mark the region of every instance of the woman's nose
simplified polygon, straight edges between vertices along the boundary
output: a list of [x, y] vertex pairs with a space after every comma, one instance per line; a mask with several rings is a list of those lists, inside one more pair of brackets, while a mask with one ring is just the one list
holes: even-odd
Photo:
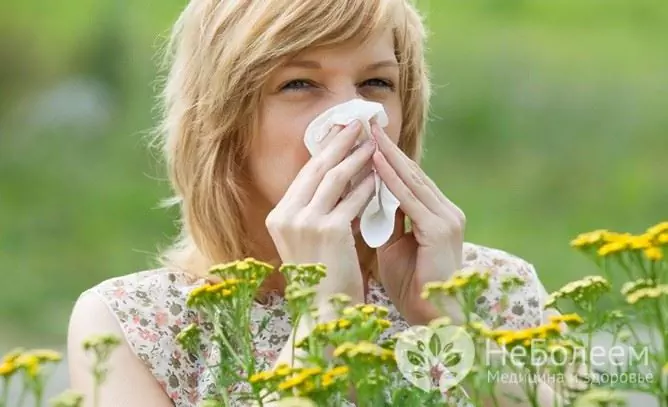
[[347, 102], [353, 99], [361, 98], [358, 87], [354, 85], [342, 85], [332, 92], [333, 96], [329, 102], [329, 107]]

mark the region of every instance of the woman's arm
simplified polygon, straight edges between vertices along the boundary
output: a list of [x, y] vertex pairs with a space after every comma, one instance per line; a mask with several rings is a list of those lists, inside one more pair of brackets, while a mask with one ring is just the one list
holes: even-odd
[[84, 350], [82, 345], [84, 341], [92, 335], [111, 334], [121, 338], [121, 344], [113, 352], [107, 363], [109, 370], [105, 382], [99, 389], [98, 393], [99, 399], [97, 407], [114, 407], [118, 406], [133, 407], [172, 407], [173, 404], [146, 367], [133, 353], [126, 341], [118, 323], [102, 300], [93, 293], [89, 292], [81, 296], [75, 305], [70, 320], [68, 338], [68, 359], [70, 374], [71, 388], [75, 391], [82, 393], [85, 398], [84, 406], [92, 407], [94, 402], [94, 381], [91, 373], [92, 359]]

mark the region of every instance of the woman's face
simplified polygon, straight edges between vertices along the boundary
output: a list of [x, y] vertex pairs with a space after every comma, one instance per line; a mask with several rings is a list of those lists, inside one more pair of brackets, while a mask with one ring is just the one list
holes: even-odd
[[259, 134], [255, 135], [250, 153], [249, 168], [254, 183], [255, 193], [272, 207], [278, 203], [300, 170], [311, 157], [303, 142], [305, 129], [314, 118], [332, 106], [357, 98], [382, 103], [389, 118], [389, 125], [384, 129], [396, 144], [399, 138], [402, 121], [401, 103], [398, 91], [399, 71], [394, 53], [393, 37], [389, 31], [377, 35], [365, 44], [353, 43], [338, 46], [334, 48], [306, 50], [278, 70], [267, 82], [260, 108]]

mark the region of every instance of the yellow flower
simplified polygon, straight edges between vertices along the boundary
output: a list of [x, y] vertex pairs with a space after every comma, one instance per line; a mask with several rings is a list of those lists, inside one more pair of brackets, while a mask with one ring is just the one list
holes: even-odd
[[332, 368], [330, 371], [331, 375], [336, 376], [342, 376], [348, 374], [349, 370], [349, 367], [344, 365], [343, 365]]
[[472, 286], [477, 286], [483, 288], [487, 288], [489, 280], [489, 271], [487, 270], [482, 271], [476, 270], [461, 270], [454, 273], [449, 280], [442, 282], [430, 282], [425, 284], [421, 293], [421, 299], [429, 299], [433, 294], [442, 293], [448, 295], [455, 295], [460, 289]]
[[658, 236], [656, 239], [658, 243], [658, 244], [665, 245], [663, 244], [668, 244], [668, 233], [664, 232], [659, 235]]
[[549, 295], [544, 304], [544, 307], [545, 309], [551, 307], [555, 305], [557, 299], [561, 297], [561, 293], [560, 292], [556, 292]]
[[335, 357], [345, 356], [351, 358], [359, 356], [363, 356], [376, 357], [382, 360], [394, 360], [394, 352], [393, 352], [378, 345], [367, 341], [362, 341], [355, 344], [356, 343], [347, 342], [337, 347], [333, 353]]
[[557, 323], [565, 323], [568, 325], [580, 325], [584, 323], [584, 321], [578, 314], [572, 313], [571, 314], [559, 315], [549, 317], [550, 322]]
[[358, 304], [354, 307], [359, 310], [366, 315], [370, 315], [374, 314], [381, 318], [386, 316], [389, 314], [389, 310], [385, 307], [373, 304]]
[[388, 328], [391, 326], [391, 322], [389, 320], [385, 319], [381, 319], [377, 320], [377, 322], [380, 327], [384, 329]]
[[106, 351], [112, 349], [119, 345], [120, 345], [121, 341], [119, 337], [113, 335], [105, 334], [95, 335], [87, 338], [83, 343], [84, 350], [89, 351], [87, 350]]
[[332, 295], [329, 299], [330, 302], [334, 304], [340, 305], [344, 305], [348, 304], [352, 301], [351, 297], [345, 294], [340, 293], [338, 294]]
[[303, 300], [307, 300], [315, 297], [315, 288], [313, 287], [289, 286], [286, 290], [286, 294], [285, 296], [286, 300], [290, 301]]
[[374, 311], [374, 307], [370, 305], [367, 305], [363, 307], [362, 310], [363, 313], [369, 315], [373, 313]]
[[37, 358], [41, 362], [60, 362], [62, 359], [62, 355], [55, 351], [47, 349], [36, 349], [29, 352]]
[[56, 397], [50, 400], [51, 407], [81, 407], [85, 397], [81, 394], [71, 390], [67, 390]]
[[249, 382], [253, 384], [270, 380], [274, 377], [274, 372], [268, 371], [264, 371], [253, 374], [249, 379]]
[[648, 234], [642, 234], [644, 235], [634, 236], [630, 237], [628, 241], [629, 248], [635, 250], [642, 249], [646, 249], [652, 246], [652, 240], [653, 236]]
[[597, 254], [602, 257], [621, 252], [625, 250], [628, 245], [628, 240], [619, 240], [610, 242], [604, 245], [598, 249]]
[[345, 329], [351, 326], [353, 324], [348, 320], [344, 319], [340, 319], [339, 321], [338, 319], [337, 327], [340, 329]]
[[[306, 368], [296, 369], [295, 374], [282, 382], [278, 386], [279, 390], [287, 390], [307, 383], [304, 382], [311, 377], [319, 374], [323, 371], [321, 367], [304, 367]], [[307, 392], [313, 389], [313, 384], [305, 386], [308, 388], [301, 390]]]
[[2, 359], [1, 358], [1, 362], [6, 362], [13, 363], [19, 356], [25, 352], [25, 349], [21, 348], [16, 348], [4, 355]]
[[622, 295], [626, 296], [639, 289], [648, 287], [652, 287], [656, 285], [654, 281], [650, 279], [638, 279], [638, 280], [626, 282], [623, 285], [620, 291]]
[[287, 379], [279, 384], [278, 387], [281, 390], [288, 390], [288, 389], [296, 387], [303, 383], [308, 377], [306, 375], [302, 374], [297, 374]]
[[29, 354], [23, 354], [17, 358], [15, 362], [17, 368], [25, 370], [28, 375], [33, 378], [39, 374], [40, 370], [40, 361], [35, 355]]
[[7, 377], [13, 375], [17, 369], [17, 367], [14, 363], [10, 362], [4, 362], [0, 364], [0, 377]]
[[338, 379], [344, 378], [349, 372], [349, 368], [346, 366], [338, 366], [324, 372], [321, 376], [321, 385], [324, 389], [332, 385], [338, 381]]
[[602, 241], [604, 234], [608, 232], [607, 230], [595, 230], [595, 231], [584, 233], [579, 235], [571, 241], [571, 247], [582, 248], [596, 244]]
[[663, 233], [668, 231], [668, 221], [664, 221], [651, 227], [647, 229], [647, 233], [654, 236], [657, 236]]
[[668, 285], [664, 284], [653, 287], [648, 287], [637, 290], [626, 296], [627, 303], [631, 304], [635, 304], [640, 300], [653, 298], [652, 299], [668, 294]]
[[557, 299], [564, 298], [571, 298], [578, 301], [587, 296], [596, 297], [605, 292], [609, 291], [610, 287], [610, 283], [603, 277], [594, 275], [585, 277], [583, 279], [571, 282], [565, 285], [561, 288], [550, 295], [544, 306], [546, 308], [554, 305]]
[[652, 261], [659, 261], [663, 259], [663, 252], [661, 248], [654, 246], [655, 247], [651, 247], [644, 250], [644, 253], [647, 258]]
[[288, 364], [282, 363], [283, 364], [279, 364], [275, 369], [274, 372], [277, 376], [284, 377], [290, 374], [293, 370]]
[[603, 233], [602, 240], [607, 243], [616, 242], [628, 242], [628, 240], [633, 236], [629, 233], [620, 233], [608, 231], [608, 232]]
[[550, 322], [550, 323], [517, 331], [503, 330], [490, 331], [487, 335], [499, 344], [509, 346], [513, 346], [521, 344], [528, 347], [534, 339], [546, 339], [552, 334], [557, 334], [561, 333], [561, 329], [558, 323]]

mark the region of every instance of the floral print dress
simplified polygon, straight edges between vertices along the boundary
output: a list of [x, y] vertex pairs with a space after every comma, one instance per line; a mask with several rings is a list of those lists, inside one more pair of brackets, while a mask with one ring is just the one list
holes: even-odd
[[[198, 314], [186, 307], [186, 300], [191, 290], [204, 283], [203, 279], [194, 277], [189, 274], [162, 269], [156, 269], [113, 278], [105, 281], [90, 289], [103, 300], [117, 320], [130, 347], [137, 357], [142, 360], [176, 407], [195, 406], [212, 391], [213, 381], [207, 368], [207, 361], [185, 352], [175, 340], [175, 336], [191, 323], [198, 322]], [[466, 242], [464, 246], [464, 268], [488, 269], [491, 273], [489, 288], [477, 301], [477, 313], [490, 328], [523, 329], [543, 323], [543, 306], [546, 295], [532, 265], [510, 253]], [[269, 316], [269, 323], [254, 340], [255, 350], [259, 369], [270, 369], [291, 333], [291, 326], [283, 298], [274, 293], [265, 304], [256, 303], [251, 311], [252, 321], [258, 324]], [[386, 307], [389, 311], [388, 318], [393, 325], [384, 333], [382, 340], [409, 327], [390, 301], [382, 286], [371, 280], [365, 302]], [[525, 281], [525, 285], [508, 295], [501, 292], [501, 282], [508, 276], [518, 277]], [[468, 405], [459, 401], [454, 405]], [[205, 355], [208, 360], [213, 355]]]

